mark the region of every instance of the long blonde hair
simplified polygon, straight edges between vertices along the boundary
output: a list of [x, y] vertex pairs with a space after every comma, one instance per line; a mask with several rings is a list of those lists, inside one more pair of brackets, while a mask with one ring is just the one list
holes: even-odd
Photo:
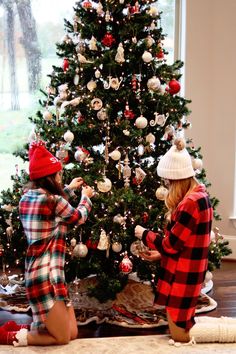
[[169, 184], [168, 193], [165, 199], [165, 203], [168, 209], [168, 211], [166, 215], [167, 220], [169, 221], [172, 213], [174, 212], [178, 205], [184, 198], [187, 194], [189, 194], [194, 187], [198, 184], [197, 180], [193, 177], [189, 177], [189, 178], [178, 180], [169, 180]]

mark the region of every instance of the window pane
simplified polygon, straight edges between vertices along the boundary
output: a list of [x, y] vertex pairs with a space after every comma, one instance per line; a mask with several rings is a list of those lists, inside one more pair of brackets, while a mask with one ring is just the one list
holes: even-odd
[[[16, 6], [14, 5], [12, 14], [15, 22], [15, 38], [16, 81], [19, 93], [17, 98], [20, 108], [19, 110], [11, 110], [11, 94], [10, 75], [7, 36], [9, 26], [6, 20], [6, 13], [2, 5], [0, 8], [0, 34], [2, 39], [0, 42], [0, 64], [1, 72], [0, 95], [0, 177], [1, 183], [0, 190], [12, 186], [11, 175], [16, 173], [17, 170], [26, 167], [20, 158], [17, 158], [11, 154], [23, 145], [27, 141], [29, 133], [32, 128], [28, 119], [29, 116], [34, 115], [39, 108], [38, 103], [38, 98], [42, 96], [38, 90], [33, 96], [29, 92], [28, 73], [26, 57], [22, 44], [22, 40], [23, 36], [21, 23], [18, 15]], [[71, 20], [74, 14], [73, 7], [77, 1], [73, 0], [62, 1], [54, 0], [31, 0], [32, 13], [36, 23], [37, 35], [41, 53], [42, 76], [40, 85], [44, 90], [49, 80], [47, 76], [52, 70], [52, 65], [61, 66], [61, 59], [56, 56], [56, 42], [60, 41], [64, 35], [64, 18]], [[159, 0], [156, 5], [159, 11], [164, 12], [161, 16], [161, 25], [166, 36], [164, 43], [164, 47], [170, 53], [167, 57], [168, 63], [172, 63], [174, 56], [174, 30], [175, 8], [175, 0]]]

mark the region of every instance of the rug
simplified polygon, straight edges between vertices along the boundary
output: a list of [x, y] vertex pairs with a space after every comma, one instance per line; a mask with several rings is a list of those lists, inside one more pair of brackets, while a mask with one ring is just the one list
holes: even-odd
[[172, 347], [168, 343], [169, 339], [169, 335], [148, 335], [146, 336], [133, 336], [119, 337], [99, 338], [77, 339], [64, 346], [50, 346], [38, 347], [40, 346], [20, 347], [16, 348], [12, 346], [6, 346], [0, 345], [0, 354], [33, 354], [37, 353], [58, 354], [105, 354], [175, 354], [236, 354], [236, 343], [224, 344], [213, 343], [211, 344], [198, 344], [191, 346]]
[[[167, 325], [166, 313], [164, 307], [153, 307], [154, 298], [154, 294], [150, 283], [129, 279], [128, 283], [124, 289], [117, 295], [115, 300], [110, 300], [104, 303], [100, 303], [96, 298], [88, 296], [88, 287], [92, 285], [96, 284], [96, 277], [92, 276], [82, 280], [69, 284], [69, 291], [75, 311], [78, 325], [82, 326], [94, 321], [98, 324], [107, 323], [124, 327], [139, 328], [152, 328]], [[9, 294], [5, 293], [0, 293], [0, 307], [5, 310], [19, 312], [31, 312], [26, 298], [24, 286], [19, 286], [14, 293]], [[196, 313], [202, 313], [214, 310], [217, 306], [217, 302], [206, 294], [201, 293], [197, 304]]]

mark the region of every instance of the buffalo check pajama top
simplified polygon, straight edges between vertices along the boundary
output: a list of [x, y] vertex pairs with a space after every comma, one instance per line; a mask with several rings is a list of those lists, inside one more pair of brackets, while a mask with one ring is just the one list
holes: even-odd
[[[69, 202], [62, 197], [57, 195], [50, 197], [43, 189], [28, 190], [22, 197], [19, 204], [20, 218], [27, 238], [28, 246], [25, 262], [25, 284], [27, 297], [32, 311], [33, 319], [31, 329], [37, 329], [44, 328], [44, 324], [48, 312], [52, 307], [56, 300], [68, 301], [68, 292], [65, 282], [64, 269], [66, 245], [65, 239], [67, 231], [69, 225], [81, 224], [85, 222], [91, 209], [91, 200], [85, 196], [82, 196], [77, 208], [72, 207]], [[74, 197], [74, 193], [67, 188], [65, 188], [64, 192], [68, 195], [68, 199]]]
[[149, 230], [145, 230], [142, 237], [144, 244], [151, 249], [156, 249], [162, 254], [160, 273], [156, 289], [156, 295], [155, 302], [160, 305], [164, 305], [174, 323], [178, 326], [189, 330], [195, 323], [194, 319], [195, 309], [207, 268], [211, 226], [213, 213], [209, 198], [204, 185], [199, 185], [181, 201], [172, 216], [171, 221], [168, 225], [164, 237]]

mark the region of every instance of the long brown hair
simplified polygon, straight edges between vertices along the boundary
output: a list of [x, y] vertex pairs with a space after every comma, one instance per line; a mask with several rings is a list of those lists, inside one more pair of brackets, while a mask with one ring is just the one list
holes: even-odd
[[43, 189], [51, 195], [58, 195], [62, 196], [67, 199], [66, 196], [66, 195], [62, 187], [56, 180], [56, 175], [57, 173], [50, 175], [31, 181], [25, 186], [27, 190], [28, 189], [36, 189], [41, 188]]
[[168, 209], [167, 216], [166, 214], [168, 220], [169, 219], [171, 214], [174, 212], [178, 205], [184, 198], [188, 193], [190, 193], [193, 188], [198, 184], [197, 180], [193, 177], [188, 178], [179, 180], [170, 180], [169, 183], [168, 193], [165, 199], [165, 203]]

